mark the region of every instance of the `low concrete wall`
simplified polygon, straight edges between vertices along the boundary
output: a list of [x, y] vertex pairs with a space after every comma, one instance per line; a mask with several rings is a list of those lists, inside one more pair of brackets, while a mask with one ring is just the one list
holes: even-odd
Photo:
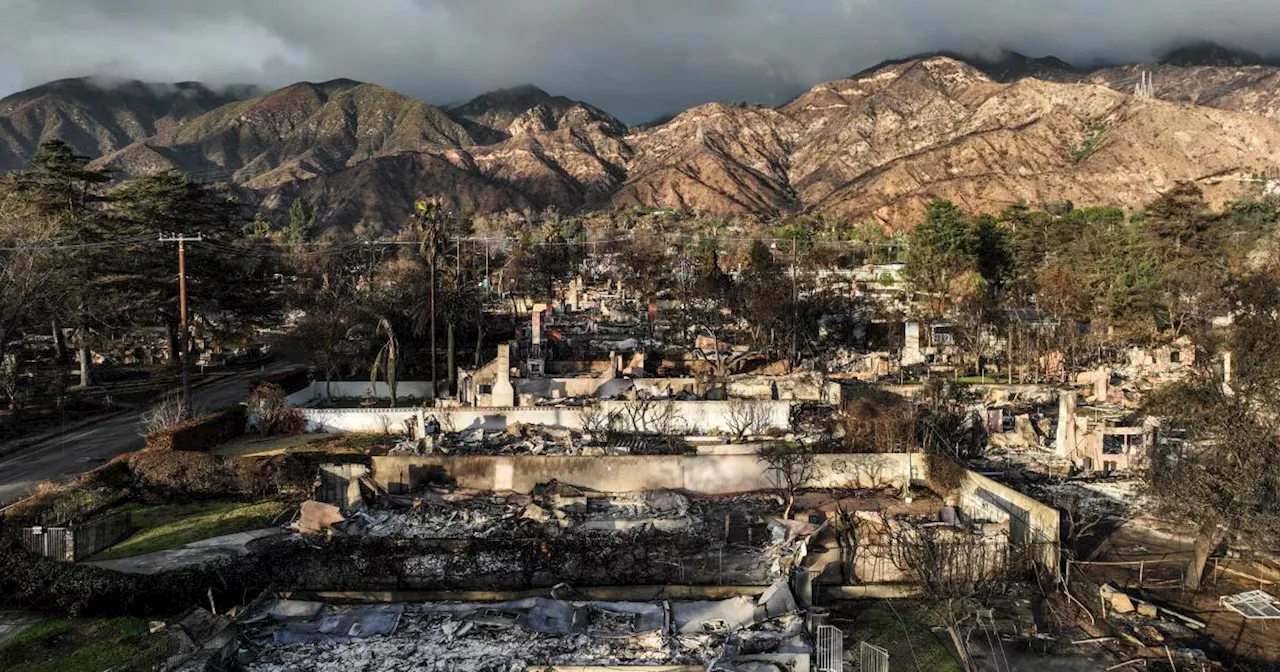
[[[658, 401], [653, 403], [670, 405], [674, 413], [683, 420], [690, 433], [723, 432], [733, 432], [735, 428], [735, 414], [741, 415], [745, 407], [750, 407], [751, 413], [760, 418], [762, 428], [784, 430], [789, 429], [791, 411], [796, 402], [763, 400], [732, 400], [728, 401]], [[597, 404], [604, 413], [616, 412], [626, 416], [632, 402], [622, 401], [608, 401]], [[641, 431], [654, 431], [656, 427], [643, 427]]]
[[[458, 457], [388, 456], [372, 458], [375, 481], [392, 491], [413, 489], [446, 476], [456, 481], [459, 487], [483, 490], [505, 490], [527, 493], [537, 484], [555, 480], [581, 487], [604, 492], [631, 492], [647, 490], [678, 490], [696, 494], [726, 494], [777, 489], [778, 483], [766, 464], [754, 455], [701, 455], [697, 456], [627, 456], [605, 457], [519, 456], [468, 456]], [[907, 479], [922, 483], [926, 476], [923, 457], [913, 454], [840, 454], [817, 456], [818, 474], [806, 487], [820, 488], [900, 486]]]
[[301, 410], [306, 420], [306, 432], [341, 433], [351, 432], [356, 433], [399, 434], [409, 433], [416, 420], [417, 412], [415, 408], [322, 409], [302, 408]]
[[[559, 428], [581, 429], [583, 425], [583, 410], [578, 407], [526, 407], [504, 408], [459, 407], [422, 409], [426, 416], [435, 417], [446, 431], [462, 431], [472, 429], [502, 430], [513, 424], [528, 424]], [[320, 409], [302, 408], [308, 431], [333, 433], [350, 432], [379, 433], [406, 433], [406, 420], [411, 427], [417, 408], [397, 408]], [[694, 433], [705, 433], [715, 431], [728, 433], [734, 430], [734, 414], [739, 413], [742, 402], [726, 401], [656, 401], [651, 403], [671, 406], [670, 412], [682, 420], [682, 428]], [[785, 430], [789, 429], [792, 401], [752, 401], [763, 428]], [[652, 409], [644, 414], [632, 413], [634, 401], [605, 401], [597, 404], [603, 414], [616, 413], [627, 419], [643, 415], [640, 431], [655, 431], [659, 429], [652, 421], [665, 413]]]
[[[322, 380], [312, 382], [308, 387], [287, 396], [285, 401], [292, 406], [301, 406], [326, 398], [326, 393], [332, 399], [363, 399], [367, 398], [390, 399], [390, 388], [385, 382], [371, 383], [367, 381], [335, 381], [328, 383]], [[396, 387], [397, 399], [415, 398], [425, 399], [430, 397], [430, 381], [400, 381]]]
[[1057, 509], [989, 478], [971, 471], [965, 471], [959, 490], [961, 510], [971, 517], [980, 519], [985, 518], [995, 522], [1008, 522], [1012, 543], [1027, 545], [1040, 563], [1056, 572], [1059, 566], [1060, 546], [1060, 514]]

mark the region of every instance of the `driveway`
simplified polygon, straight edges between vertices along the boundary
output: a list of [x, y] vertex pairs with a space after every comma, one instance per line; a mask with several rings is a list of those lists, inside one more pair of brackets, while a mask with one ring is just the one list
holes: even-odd
[[196, 566], [212, 561], [243, 556], [250, 552], [249, 545], [259, 539], [284, 534], [284, 529], [275, 527], [225, 535], [191, 543], [172, 549], [123, 558], [81, 563], [126, 573], [141, 574], [151, 574]]
[[[68, 477], [93, 469], [118, 455], [142, 448], [145, 442], [139, 434], [140, 410], [108, 416], [100, 422], [29, 446], [19, 451], [0, 458], [0, 503], [5, 503], [24, 497], [32, 487], [43, 481]], [[192, 390], [193, 403], [197, 408], [216, 409], [244, 401], [249, 393], [249, 382], [264, 375], [295, 368], [284, 363], [270, 368], [225, 375], [222, 379], [201, 386]]]

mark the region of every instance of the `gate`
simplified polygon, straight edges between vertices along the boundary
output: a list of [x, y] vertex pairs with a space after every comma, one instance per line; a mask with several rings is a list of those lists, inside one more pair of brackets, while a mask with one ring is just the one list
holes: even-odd
[[843, 633], [838, 627], [827, 625], [817, 627], [817, 645], [816, 650], [817, 656], [816, 672], [843, 672]]
[[41, 527], [37, 526], [20, 530], [20, 534], [23, 546], [30, 551], [44, 557], [60, 561], [74, 561], [74, 544], [68, 544], [68, 540], [72, 538], [73, 534], [69, 528], [61, 528]]
[[131, 513], [127, 512], [86, 524], [64, 527], [53, 527], [37, 526], [22, 528], [19, 532], [23, 546], [28, 550], [44, 557], [63, 562], [76, 562], [114, 545], [131, 535], [134, 531], [131, 521]]
[[860, 643], [860, 666], [861, 672], [889, 672], [889, 658], [887, 650], [870, 644], [864, 641]]

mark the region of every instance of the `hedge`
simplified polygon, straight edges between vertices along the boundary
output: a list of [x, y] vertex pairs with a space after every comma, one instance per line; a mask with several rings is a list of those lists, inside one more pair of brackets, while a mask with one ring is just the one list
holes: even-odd
[[153, 433], [148, 436], [146, 449], [157, 451], [192, 451], [203, 452], [244, 434], [246, 419], [245, 407], [237, 405], [187, 421], [173, 427]]

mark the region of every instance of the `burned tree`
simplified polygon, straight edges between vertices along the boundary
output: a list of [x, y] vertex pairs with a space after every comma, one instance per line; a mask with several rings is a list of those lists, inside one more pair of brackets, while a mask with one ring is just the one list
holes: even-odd
[[792, 510], [797, 492], [811, 484], [818, 474], [818, 467], [813, 447], [798, 443], [788, 443], [778, 442], [764, 445], [759, 450], [758, 459], [766, 465], [766, 477], [776, 489], [785, 494], [786, 504], [783, 514], [784, 518], [789, 516]]
[[966, 672], [972, 672], [978, 669], [968, 652], [967, 629], [977, 626], [981, 612], [987, 610], [993, 600], [1007, 594], [1016, 578], [1007, 537], [975, 533], [966, 528], [947, 526], [919, 527], [899, 520], [885, 519], [884, 525], [889, 531], [890, 556], [895, 566], [907, 574], [920, 589], [923, 599], [930, 604], [936, 617], [947, 632]]
[[749, 436], [760, 435], [771, 426], [771, 409], [769, 405], [761, 400], [747, 399], [737, 399], [729, 402], [729, 408], [725, 423], [735, 439], [740, 441]]
[[632, 400], [625, 403], [621, 411], [610, 424], [635, 434], [655, 434], [661, 436], [670, 436], [683, 433], [683, 422], [678, 410], [670, 400], [650, 398], [646, 397]]
[[1163, 419], [1158, 438], [1150, 452], [1144, 479], [1149, 491], [1166, 514], [1197, 523], [1194, 557], [1185, 575], [1185, 586], [1197, 589], [1210, 553], [1224, 542], [1238, 540], [1265, 547], [1280, 539], [1280, 462], [1274, 458], [1280, 450], [1280, 320], [1280, 299], [1275, 290], [1280, 268], [1274, 266], [1238, 279], [1231, 292], [1235, 309], [1232, 329], [1224, 344], [1237, 364], [1228, 382], [1207, 367], [1186, 380], [1159, 391], [1148, 403], [1147, 412]]

